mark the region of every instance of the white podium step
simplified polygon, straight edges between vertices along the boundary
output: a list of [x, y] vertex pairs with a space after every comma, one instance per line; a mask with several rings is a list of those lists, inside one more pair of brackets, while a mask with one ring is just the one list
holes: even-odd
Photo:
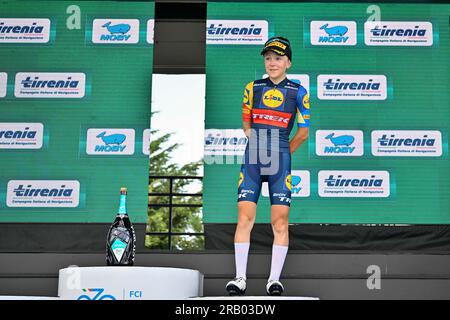
[[203, 274], [196, 270], [178, 268], [144, 267], [113, 266], [115, 267], [72, 267], [59, 270], [58, 296], [64, 300], [153, 300], [182, 299], [203, 296]]
[[210, 296], [208, 297], [199, 297], [189, 298], [186, 300], [319, 300], [319, 298], [315, 297], [311, 297], [289, 296]]
[[0, 296], [0, 300], [60, 300], [60, 298], [58, 297], [54, 297], [36, 296]]

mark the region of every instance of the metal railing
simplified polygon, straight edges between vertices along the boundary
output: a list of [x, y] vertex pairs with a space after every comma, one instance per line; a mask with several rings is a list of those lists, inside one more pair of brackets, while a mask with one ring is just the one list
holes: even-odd
[[173, 208], [182, 207], [201, 207], [204, 205], [202, 203], [194, 204], [179, 204], [173, 202], [173, 197], [179, 196], [184, 197], [202, 197], [204, 193], [185, 193], [173, 192], [174, 180], [193, 180], [191, 179], [203, 180], [203, 177], [197, 176], [161, 176], [149, 175], [149, 183], [153, 180], [169, 180], [169, 192], [149, 192], [148, 195], [149, 197], [160, 196], [168, 197], [170, 202], [163, 204], [152, 204], [149, 200], [148, 208], [162, 208], [167, 207], [169, 210], [168, 232], [152, 232], [146, 231], [146, 235], [153, 236], [168, 236], [168, 250], [172, 249], [172, 237], [177, 236], [204, 236], [204, 232], [173, 232], [173, 227], [172, 223], [173, 215]]

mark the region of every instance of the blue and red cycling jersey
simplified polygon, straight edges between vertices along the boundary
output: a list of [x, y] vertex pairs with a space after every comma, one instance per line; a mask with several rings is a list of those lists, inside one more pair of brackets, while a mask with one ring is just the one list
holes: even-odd
[[[290, 206], [291, 198], [291, 158], [289, 144], [289, 136], [296, 118], [299, 127], [309, 127], [310, 111], [308, 93], [304, 87], [286, 78], [278, 84], [274, 84], [270, 79], [256, 80], [247, 84], [244, 93], [242, 112], [243, 121], [250, 122], [252, 131], [244, 156], [238, 183], [238, 201], [249, 201], [257, 203], [263, 182], [268, 182], [270, 200], [271, 204]], [[265, 162], [266, 158], [259, 153], [263, 149], [272, 159], [270, 163]]]
[[289, 152], [289, 136], [297, 116], [298, 127], [309, 127], [310, 112], [309, 108], [309, 96], [305, 88], [299, 84], [289, 80], [286, 78], [278, 84], [274, 84], [269, 78], [251, 81], [245, 86], [242, 110], [242, 115], [243, 121], [251, 122], [251, 127], [257, 134], [249, 139], [257, 139], [257, 143], [248, 142], [250, 147], [257, 145], [262, 148], [270, 150], [274, 145], [278, 147], [280, 152]]

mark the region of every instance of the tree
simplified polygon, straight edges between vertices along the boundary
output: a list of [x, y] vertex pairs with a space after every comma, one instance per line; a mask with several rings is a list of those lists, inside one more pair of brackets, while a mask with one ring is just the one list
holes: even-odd
[[[155, 176], [197, 176], [200, 168], [202, 164], [201, 160], [181, 166], [169, 162], [172, 158], [171, 153], [181, 144], [175, 143], [166, 146], [170, 141], [172, 133], [168, 133], [150, 142], [150, 162], [149, 171], [150, 177]], [[174, 207], [172, 219], [172, 232], [203, 232], [201, 207]], [[149, 207], [148, 214], [147, 232], [169, 232], [169, 207]], [[191, 237], [181, 236], [172, 236], [172, 249], [204, 249], [204, 237], [200, 236]], [[168, 249], [168, 235], [146, 235], [145, 246], [152, 249]], [[169, 179], [157, 179], [151, 178], [149, 182], [149, 193], [169, 193]], [[194, 179], [174, 179], [172, 189], [172, 193], [181, 193], [186, 192], [185, 188], [193, 183]], [[173, 203], [180, 204], [201, 204], [201, 197], [185, 196], [173, 196]], [[149, 204], [169, 204], [169, 196], [157, 195], [155, 196], [149, 196]], [[151, 130], [151, 136], [158, 132], [158, 130]]]

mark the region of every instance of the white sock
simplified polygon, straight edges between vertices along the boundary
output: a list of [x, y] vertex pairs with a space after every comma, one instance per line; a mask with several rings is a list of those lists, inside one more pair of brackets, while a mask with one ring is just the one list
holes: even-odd
[[246, 274], [248, 255], [250, 244], [251, 243], [234, 243], [235, 251], [235, 256], [236, 274], [236, 278], [241, 277], [245, 278], [246, 280]]
[[288, 246], [284, 246], [276, 245], [274, 244], [272, 248], [271, 273], [270, 271], [269, 281], [270, 280], [274, 280], [279, 281], [280, 276], [288, 250]]

